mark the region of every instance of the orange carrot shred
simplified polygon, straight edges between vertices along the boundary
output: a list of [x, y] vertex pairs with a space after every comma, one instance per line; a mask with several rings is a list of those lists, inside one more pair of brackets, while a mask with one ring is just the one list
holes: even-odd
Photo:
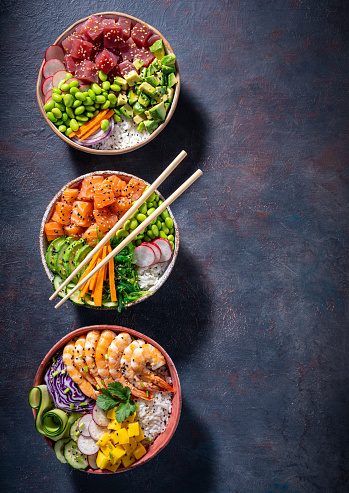
[[114, 113], [113, 109], [112, 111], [111, 109], [110, 111], [101, 117], [100, 118], [96, 123], [95, 121], [95, 125], [89, 128], [91, 129], [86, 132], [84, 132], [82, 136], [79, 136], [79, 141], [81, 141], [87, 138], [100, 128], [101, 122], [104, 119], [109, 119]]
[[92, 127], [101, 119], [103, 119], [103, 116], [107, 114], [109, 110], [107, 109], [105, 110], [104, 110], [99, 113], [93, 118], [80, 127], [78, 131], [74, 132], [73, 132], [68, 136], [71, 138], [75, 136], [76, 136], [80, 137]]
[[[98, 251], [94, 256], [91, 261], [87, 268], [82, 275], [80, 280], [84, 279], [87, 275], [95, 267], [97, 260], [99, 257], [101, 253], [101, 251]], [[79, 298], [83, 297], [87, 293], [89, 285], [89, 281], [85, 283], [81, 290], [80, 295], [79, 293]]]
[[[106, 266], [104, 266], [98, 271], [98, 275], [93, 297], [94, 297], [94, 302], [95, 306], [102, 306], [102, 297], [103, 289], [104, 275], [104, 271], [106, 268]], [[102, 261], [106, 256], [107, 252], [107, 248], [105, 245], [103, 248]]]
[[[114, 268], [114, 260], [113, 258], [109, 261], [108, 265], [109, 271], [109, 283], [110, 287], [111, 301], [115, 302], [117, 301], [117, 297], [115, 285]], [[108, 254], [112, 252], [112, 249], [109, 243], [108, 248]]]
[[[89, 286], [89, 291], [91, 291], [93, 296], [93, 294], [96, 284], [97, 280], [98, 272], [90, 279]], [[96, 266], [97, 265], [101, 262], [101, 259], [99, 259], [98, 258]]]

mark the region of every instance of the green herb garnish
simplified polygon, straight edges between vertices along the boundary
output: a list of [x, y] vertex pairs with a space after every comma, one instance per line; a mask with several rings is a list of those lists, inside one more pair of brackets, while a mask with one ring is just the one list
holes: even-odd
[[113, 382], [108, 385], [108, 389], [102, 389], [102, 393], [97, 398], [97, 404], [102, 410], [107, 411], [112, 409], [117, 406], [115, 413], [115, 417], [117, 422], [121, 423], [135, 412], [136, 406], [134, 401], [130, 399], [131, 392], [129, 387], [123, 387], [120, 382]]

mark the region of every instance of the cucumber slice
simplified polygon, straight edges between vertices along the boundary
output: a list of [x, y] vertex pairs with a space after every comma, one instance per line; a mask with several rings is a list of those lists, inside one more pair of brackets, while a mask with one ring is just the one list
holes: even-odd
[[[53, 280], [53, 286], [55, 291], [60, 288], [60, 287], [64, 281], [63, 280], [60, 276], [57, 275]], [[62, 298], [66, 295], [66, 288], [63, 288], [58, 294], [59, 297]]]
[[79, 431], [79, 427], [78, 427], [80, 419], [82, 416], [82, 414], [75, 413], [75, 414], [77, 417], [76, 418], [73, 422], [70, 428], [70, 435], [71, 439], [77, 442], [78, 438], [79, 437], [75, 434]]
[[51, 271], [55, 273], [56, 272], [54, 264], [54, 257], [55, 255], [66, 238], [67, 237], [63, 236], [53, 240], [48, 247], [46, 255], [46, 260], [47, 264]]
[[30, 392], [28, 397], [29, 403], [31, 407], [37, 410], [37, 413], [35, 423], [36, 428], [39, 433], [44, 434], [42, 426], [42, 417], [45, 412], [53, 406], [53, 401], [49, 393], [46, 385], [38, 385], [40, 386], [33, 387]]
[[83, 454], [78, 450], [77, 445], [74, 440], [71, 440], [65, 444], [64, 449], [64, 457], [68, 464], [75, 469], [85, 469], [88, 465], [87, 456]]
[[42, 417], [42, 424], [43, 434], [54, 441], [57, 441], [67, 436], [67, 430], [68, 418], [67, 413], [60, 409], [54, 409], [44, 413]]
[[[69, 245], [63, 258], [63, 264], [65, 271], [68, 277], [71, 273], [72, 273], [75, 267], [74, 264], [74, 260], [75, 256], [82, 247], [85, 242], [82, 238], [76, 241], [75, 241]], [[78, 280], [77, 277], [76, 277], [71, 281], [75, 284]]]
[[67, 463], [66, 459], [65, 459], [63, 451], [64, 451], [64, 447], [67, 442], [70, 441], [70, 438], [63, 438], [61, 439], [55, 443], [54, 450], [56, 454], [57, 459], [62, 463]]
[[[83, 299], [79, 298], [79, 293], [80, 295], [81, 290], [77, 290], [70, 298], [71, 302], [76, 305], [85, 305], [85, 303]], [[75, 284], [70, 283], [67, 287], [67, 293], [69, 293], [74, 287], [75, 289]]]
[[88, 294], [86, 294], [84, 298], [84, 300], [85, 304], [91, 306], [95, 307], [94, 301], [93, 301], [92, 297]]
[[63, 260], [65, 254], [69, 246], [74, 240], [73, 238], [69, 237], [65, 239], [65, 240], [61, 245], [59, 249], [55, 255], [54, 256], [54, 264], [56, 272], [63, 278], [67, 278], [67, 274], [64, 267]]
[[119, 304], [116, 302], [108, 301], [106, 302], [102, 302], [102, 306], [106, 308], [118, 308]]

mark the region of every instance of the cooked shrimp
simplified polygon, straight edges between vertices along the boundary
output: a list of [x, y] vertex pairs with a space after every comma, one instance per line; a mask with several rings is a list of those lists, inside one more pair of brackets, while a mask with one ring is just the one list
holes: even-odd
[[107, 385], [113, 381], [110, 374], [107, 361], [108, 357], [108, 349], [116, 335], [115, 333], [109, 330], [104, 330], [101, 334], [97, 344], [95, 356], [95, 360], [99, 376], [103, 379], [105, 384]]
[[165, 358], [159, 350], [150, 344], [144, 344], [133, 351], [131, 362], [131, 366], [134, 372], [143, 380], [156, 385], [162, 389], [169, 391], [174, 392], [173, 387], [162, 378], [154, 373], [153, 371], [158, 369], [166, 364]]
[[108, 349], [108, 365], [110, 374], [114, 381], [120, 382], [124, 386], [122, 387], [128, 386], [134, 396], [148, 400], [151, 400], [153, 396], [148, 396], [144, 390], [140, 390], [135, 387], [131, 382], [128, 382], [122, 374], [121, 368], [121, 359], [124, 351], [132, 342], [131, 336], [127, 333], [121, 332], [114, 338]]
[[74, 365], [74, 360], [75, 342], [71, 339], [64, 348], [63, 353], [63, 361], [67, 369], [68, 374], [77, 385], [84, 394], [89, 397], [96, 400], [99, 393], [92, 386], [80, 373]]
[[98, 371], [95, 360], [96, 349], [98, 341], [100, 337], [100, 332], [95, 330], [87, 333], [86, 338], [84, 353], [86, 363], [92, 376], [94, 377], [97, 382], [99, 387], [104, 387], [99, 376]]
[[83, 335], [79, 336], [75, 342], [74, 355], [74, 365], [79, 371], [82, 376], [87, 380], [95, 387], [98, 385], [94, 377], [90, 373], [86, 364], [84, 356], [84, 350], [86, 341], [86, 337], [83, 333]]

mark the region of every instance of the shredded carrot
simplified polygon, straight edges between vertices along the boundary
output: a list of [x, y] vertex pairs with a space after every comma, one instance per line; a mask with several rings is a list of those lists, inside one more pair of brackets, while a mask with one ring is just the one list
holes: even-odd
[[[98, 272], [90, 279], [89, 284], [89, 288], [87, 289], [93, 293], [91, 294], [93, 294], [95, 287], [97, 279], [98, 273]], [[98, 258], [96, 266], [97, 265], [101, 262], [101, 259], [99, 259]]]
[[[80, 280], [84, 279], [87, 275], [95, 267], [97, 260], [99, 257], [101, 253], [101, 250], [99, 250], [94, 256], [91, 261], [84, 273], [82, 275]], [[89, 285], [89, 281], [85, 283], [81, 290], [80, 295], [79, 293], [79, 298], [83, 297], [87, 293]]]
[[109, 119], [114, 113], [113, 109], [112, 111], [111, 109], [110, 111], [101, 117], [98, 122], [96, 122], [94, 126], [91, 127], [89, 131], [85, 132], [84, 132], [82, 136], [77, 136], [79, 137], [79, 141], [83, 140], [87, 138], [100, 128], [101, 122], [104, 119]]
[[[106, 268], [106, 264], [98, 271], [98, 275], [96, 284], [93, 295], [94, 301], [95, 306], [102, 306], [102, 298], [103, 288], [104, 276], [104, 272]], [[107, 252], [107, 248], [105, 245], [103, 248], [102, 261], [106, 256]]]
[[[109, 283], [110, 287], [111, 301], [116, 302], [117, 298], [115, 286], [114, 267], [114, 260], [113, 258], [109, 261], [108, 265], [109, 271]], [[112, 252], [112, 249], [109, 243], [108, 248], [108, 254]]]
[[107, 114], [109, 110], [107, 109], [105, 110], [104, 110], [99, 113], [93, 118], [80, 127], [78, 131], [74, 132], [73, 132], [68, 136], [71, 138], [75, 136], [76, 136], [80, 137], [92, 127], [99, 121]]

